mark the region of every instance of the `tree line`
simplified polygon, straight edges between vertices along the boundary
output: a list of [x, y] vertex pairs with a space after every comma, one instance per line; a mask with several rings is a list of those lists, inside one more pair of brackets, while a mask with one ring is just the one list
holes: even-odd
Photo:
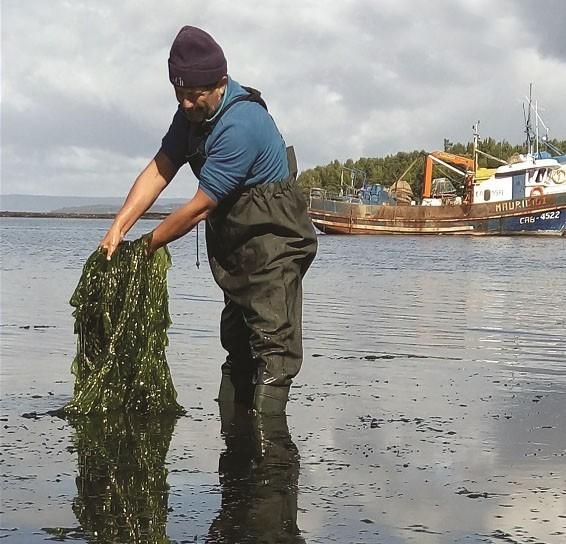
[[[361, 187], [365, 179], [367, 184], [380, 184], [387, 187], [401, 178], [410, 183], [414, 194], [421, 194], [424, 178], [424, 160], [427, 153], [423, 150], [416, 150], [408, 152], [400, 152], [382, 157], [367, 158], [363, 157], [355, 161], [349, 159], [342, 163], [336, 160], [324, 166], [319, 166], [301, 172], [298, 178], [298, 183], [307, 194], [312, 187], [322, 188], [332, 192], [339, 192], [341, 184], [350, 186], [353, 180], [354, 187]], [[525, 144], [515, 145], [505, 141], [497, 141], [492, 138], [486, 138], [481, 140], [478, 147], [483, 152], [505, 160], [509, 159], [512, 155], [525, 152]], [[473, 142], [463, 143], [453, 143], [445, 138], [444, 143], [444, 151], [458, 155], [471, 158], [473, 154]], [[460, 186], [462, 180], [455, 174], [437, 165], [434, 170], [433, 177], [446, 177], [452, 180], [456, 186]], [[494, 168], [501, 165], [495, 161], [479, 154], [478, 161], [479, 167], [490, 167]], [[549, 142], [566, 154], [566, 140], [558, 140], [554, 139]], [[539, 151], [547, 151], [545, 144], [541, 143], [539, 147]], [[414, 166], [407, 171], [414, 162]]]

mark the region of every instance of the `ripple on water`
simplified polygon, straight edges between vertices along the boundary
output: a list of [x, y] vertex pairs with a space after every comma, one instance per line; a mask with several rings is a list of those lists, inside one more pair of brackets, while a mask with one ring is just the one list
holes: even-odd
[[[297, 525], [308, 542], [467, 542], [499, 540], [561, 543], [566, 529], [563, 471], [566, 460], [566, 363], [565, 322], [566, 249], [561, 240], [428, 237], [319, 237], [319, 255], [304, 281], [304, 365], [291, 392], [288, 421], [290, 436], [284, 431], [263, 445], [240, 437], [254, 431], [246, 420], [222, 436], [216, 396], [222, 351], [218, 342], [218, 321], [223, 299], [205, 267], [196, 270], [193, 239], [172, 245], [173, 267], [169, 276], [173, 322], [168, 357], [180, 401], [190, 412], [176, 424], [165, 464], [170, 490], [155, 495], [161, 523], [172, 540], [206, 540], [224, 519], [235, 525], [253, 514], [248, 505], [268, 513], [275, 503], [297, 514]], [[92, 467], [113, 470], [112, 458], [102, 459], [84, 442], [80, 460], [73, 445], [73, 431], [66, 423], [40, 415], [67, 402], [73, 389], [69, 370], [75, 346], [68, 300], [87, 255], [95, 248], [108, 223], [103, 221], [11, 221], [2, 222], [2, 394], [0, 413], [8, 446], [2, 450], [5, 482], [3, 523], [10, 541], [36, 544], [48, 537], [83, 539], [72, 505], [86, 498], [80, 483], [92, 454]], [[279, 446], [294, 450], [296, 444], [301, 459], [294, 457], [290, 472], [277, 472]], [[275, 469], [262, 472], [261, 447], [269, 447]], [[301, 466], [298, 493], [290, 484]], [[61, 532], [41, 533], [40, 528], [57, 526]], [[132, 236], [152, 228], [145, 222]], [[110, 448], [113, 441], [97, 437]], [[37, 324], [55, 328], [34, 329]]]

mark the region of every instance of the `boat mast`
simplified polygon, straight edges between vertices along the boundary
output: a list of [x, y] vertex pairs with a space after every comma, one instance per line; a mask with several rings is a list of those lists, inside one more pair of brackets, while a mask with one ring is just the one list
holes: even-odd
[[[532, 102], [532, 83], [530, 83], [529, 90], [529, 95], [527, 99], [528, 103], [528, 114], [524, 114], [525, 120], [525, 126], [527, 150], [528, 155], [532, 155], [533, 153], [532, 137], [531, 132], [531, 110], [533, 109]], [[523, 111], [524, 109], [524, 103], [523, 105]]]
[[536, 152], [538, 158], [539, 148], [539, 125], [538, 104], [538, 100], [535, 100], [535, 138]]
[[[549, 129], [542, 118], [538, 112], [538, 100], [535, 100], [535, 106], [533, 107], [529, 97], [525, 97], [529, 103], [529, 107], [533, 110], [535, 114], [536, 140], [536, 150], [538, 154], [540, 144], [539, 140], [542, 139], [542, 142], [555, 153], [561, 154], [562, 152], [553, 145], [549, 143]], [[543, 127], [545, 131], [545, 135], [541, 139], [539, 130], [539, 123]]]
[[479, 131], [479, 126], [480, 122], [479, 120], [472, 126], [473, 130], [473, 150], [474, 172], [474, 176], [478, 169], [478, 153]]

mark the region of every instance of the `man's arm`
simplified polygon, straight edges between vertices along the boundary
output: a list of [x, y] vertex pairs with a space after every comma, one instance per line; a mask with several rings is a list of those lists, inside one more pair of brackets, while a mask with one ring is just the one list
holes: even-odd
[[216, 208], [217, 202], [210, 197], [202, 190], [198, 189], [194, 197], [186, 204], [182, 207], [176, 210], [164, 219], [153, 232], [149, 248], [150, 255], [159, 248], [174, 240], [178, 239], [186, 234], [196, 225], [202, 220], [206, 219], [211, 212]]
[[129, 192], [125, 202], [116, 216], [112, 225], [101, 242], [100, 247], [106, 250], [108, 260], [126, 234], [141, 216], [148, 210], [175, 175], [178, 169], [161, 150], [139, 175]]

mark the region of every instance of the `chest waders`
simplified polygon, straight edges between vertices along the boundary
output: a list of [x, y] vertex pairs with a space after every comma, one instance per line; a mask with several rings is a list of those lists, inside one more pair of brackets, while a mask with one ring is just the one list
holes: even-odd
[[[206, 236], [208, 257], [214, 279], [224, 292], [225, 305], [221, 318], [221, 342], [228, 355], [222, 367], [222, 380], [219, 401], [234, 401], [248, 404], [252, 402], [257, 410], [264, 413], [279, 413], [284, 411], [292, 378], [299, 372], [302, 362], [302, 279], [316, 255], [317, 241], [313, 225], [307, 213], [306, 201], [296, 184], [297, 165], [293, 149], [288, 147], [287, 154], [290, 175], [286, 179], [242, 189], [222, 200], [206, 221]], [[197, 178], [205, 161], [204, 142], [221, 116], [237, 102], [233, 101], [214, 120], [214, 125], [201, 130], [200, 142], [193, 141], [193, 153], [189, 162]], [[255, 101], [266, 107], [258, 92], [247, 88], [250, 94], [235, 100]]]

